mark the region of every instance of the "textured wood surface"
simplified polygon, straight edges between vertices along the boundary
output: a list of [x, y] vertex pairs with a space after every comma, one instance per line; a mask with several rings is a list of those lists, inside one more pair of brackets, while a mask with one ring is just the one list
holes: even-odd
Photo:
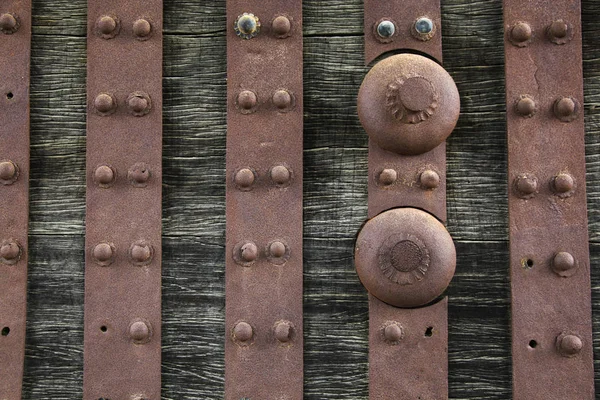
[[[219, 399], [223, 397], [225, 138], [226, 129], [225, 0], [165, 0], [164, 85], [163, 338], [163, 399]], [[305, 243], [305, 398], [310, 399], [367, 399], [368, 299], [352, 267], [353, 238], [366, 217], [367, 169], [367, 139], [356, 117], [355, 98], [366, 69], [362, 62], [362, 2], [358, 0], [304, 0], [305, 70], [305, 183], [304, 187]], [[462, 117], [448, 144], [448, 221], [458, 252], [457, 274], [449, 290], [450, 397], [454, 399], [506, 399], [511, 398], [504, 85], [502, 8], [500, 0], [443, 0], [444, 67], [454, 76], [462, 96]], [[29, 302], [24, 399], [76, 399], [82, 396], [85, 181], [85, 126], [86, 0], [34, 0], [34, 26], [31, 99], [32, 133]], [[600, 38], [600, 0], [583, 0], [584, 60], [588, 192], [593, 279], [597, 394], [600, 388], [600, 260]]]

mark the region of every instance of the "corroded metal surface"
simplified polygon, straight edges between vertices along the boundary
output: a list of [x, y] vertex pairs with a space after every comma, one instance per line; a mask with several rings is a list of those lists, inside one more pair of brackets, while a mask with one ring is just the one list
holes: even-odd
[[29, 101], [31, 22], [31, 1], [5, 1], [0, 4], [0, 83], [0, 208], [0, 278], [0, 399], [16, 400], [21, 398], [25, 345], [26, 320], [28, 247], [29, 167], [30, 160], [29, 141]]
[[302, 5], [300, 0], [274, 1], [256, 1], [228, 0], [227, 4], [228, 102], [227, 161], [226, 316], [225, 349], [225, 398], [229, 400], [250, 399], [303, 399], [302, 234], [303, 109], [302, 104]]
[[513, 398], [519, 400], [539, 398], [550, 399], [594, 399], [593, 353], [591, 329], [590, 270], [588, 246], [585, 170], [581, 26], [579, 1], [528, 1], [504, 0], [507, 120], [509, 163], [509, 212], [512, 300]]
[[447, 314], [448, 299], [445, 297], [436, 303], [427, 307], [412, 309], [403, 309], [392, 307], [369, 294], [369, 400], [409, 399], [438, 400], [448, 399], [448, 337]]
[[[402, 54], [391, 56], [378, 62], [365, 78], [358, 97], [358, 112], [365, 131], [369, 134], [369, 220], [359, 234], [355, 251], [356, 268], [362, 282], [369, 291], [370, 316], [369, 389], [371, 399], [444, 399], [448, 398], [447, 319], [447, 299], [419, 308], [398, 308], [423, 306], [442, 294], [453, 276], [456, 262], [454, 243], [442, 223], [446, 218], [446, 191], [445, 140], [455, 127], [460, 109], [460, 101], [454, 81], [439, 64], [421, 55]], [[365, 0], [365, 59], [367, 64], [390, 51], [416, 51], [424, 53], [441, 63], [442, 59], [439, 0], [382, 2]]]
[[128, 2], [88, 0], [87, 151], [87, 190], [84, 353], [84, 399], [159, 399], [161, 386], [161, 226], [162, 138], [162, 0]]
[[355, 253], [355, 262], [358, 274], [363, 284], [371, 294], [386, 303], [399, 307], [417, 307], [425, 305], [440, 296], [447, 287], [454, 274], [456, 262], [456, 254], [452, 239], [443, 225], [429, 213], [413, 208], [399, 208], [384, 212], [367, 222], [361, 230], [357, 239]]

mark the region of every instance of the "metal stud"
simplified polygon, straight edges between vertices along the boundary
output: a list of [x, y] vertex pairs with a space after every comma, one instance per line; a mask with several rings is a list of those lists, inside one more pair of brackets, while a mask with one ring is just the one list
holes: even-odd
[[290, 18], [284, 15], [280, 15], [273, 19], [271, 28], [274, 36], [280, 39], [286, 38], [291, 35], [292, 24]]
[[416, 39], [423, 41], [427, 41], [431, 40], [434, 36], [436, 32], [436, 26], [434, 22], [429, 18], [424, 16], [417, 19], [414, 23], [411, 32]]
[[116, 174], [114, 170], [110, 166], [106, 165], [101, 165], [95, 169], [93, 178], [96, 183], [101, 187], [106, 188], [111, 187], [114, 183], [116, 179]]
[[563, 251], [555, 254], [552, 261], [552, 268], [555, 273], [563, 277], [568, 277], [573, 275], [576, 271], [576, 261], [572, 254]]
[[136, 320], [130, 324], [129, 329], [129, 334], [131, 339], [137, 344], [143, 344], [149, 342], [151, 338], [152, 331], [151, 326], [148, 322], [141, 320]]
[[378, 179], [379, 184], [380, 184], [384, 186], [389, 186], [393, 184], [397, 181], [397, 174], [396, 170], [387, 168], [382, 170], [379, 174]]
[[532, 117], [537, 111], [537, 105], [534, 99], [530, 95], [524, 94], [519, 97], [519, 98], [515, 103], [515, 109], [518, 114], [523, 117], [528, 118]]
[[375, 37], [379, 42], [384, 43], [388, 43], [392, 41], [397, 32], [397, 28], [395, 22], [389, 19], [380, 19], [375, 25], [374, 31]]
[[115, 37], [119, 34], [120, 28], [120, 22], [117, 17], [108, 15], [104, 15], [99, 18], [96, 22], [96, 33], [104, 39], [111, 39]]
[[147, 187], [149, 179], [150, 179], [151, 175], [150, 169], [148, 165], [140, 162], [133, 165], [128, 171], [128, 180], [134, 187], [141, 188]]
[[547, 28], [547, 35], [550, 41], [558, 45], [562, 45], [568, 43], [574, 37], [574, 33], [573, 28], [571, 24], [561, 19], [552, 22]]
[[519, 21], [510, 28], [508, 36], [511, 43], [516, 46], [520, 47], [524, 47], [528, 45], [531, 41], [533, 36], [533, 31], [531, 27], [527, 22]]
[[250, 241], [242, 241], [235, 246], [233, 250], [233, 258], [237, 264], [246, 267], [250, 267], [258, 259], [259, 255], [259, 251], [258, 247], [254, 242]]
[[283, 112], [288, 111], [292, 109], [295, 103], [295, 99], [293, 94], [289, 91], [285, 89], [279, 89], [273, 94], [272, 99], [274, 105], [275, 105], [279, 112]]
[[251, 190], [254, 183], [256, 179], [256, 174], [252, 169], [248, 168], [240, 168], [234, 175], [234, 183], [238, 189], [243, 191], [247, 191]]
[[273, 264], [278, 265], [282, 265], [286, 263], [290, 256], [290, 250], [286, 243], [280, 240], [276, 240], [269, 243], [266, 249], [267, 259]]
[[130, 94], [127, 99], [127, 104], [130, 114], [139, 117], [147, 115], [150, 111], [152, 107], [152, 103], [148, 93], [137, 91]]
[[290, 181], [291, 177], [291, 172], [286, 166], [282, 165], [277, 165], [272, 168], [270, 172], [271, 179], [275, 184], [279, 186], [283, 186], [287, 185]]
[[426, 190], [432, 190], [438, 188], [440, 184], [441, 180], [439, 174], [435, 171], [431, 169], [426, 169], [420, 174], [419, 178], [419, 182], [421, 187]]
[[582, 339], [578, 336], [574, 334], [563, 333], [557, 337], [556, 343], [557, 349], [562, 356], [567, 357], [574, 357], [581, 353], [583, 347], [583, 343]]
[[576, 119], [578, 115], [580, 107], [579, 102], [575, 99], [571, 97], [563, 97], [556, 100], [554, 104], [553, 110], [556, 117], [560, 120], [564, 122], [570, 122]]
[[11, 34], [15, 32], [19, 29], [20, 25], [19, 20], [14, 14], [8, 13], [2, 13], [0, 16], [0, 31], [5, 34]]
[[256, 110], [258, 103], [258, 99], [257, 95], [253, 91], [247, 90], [242, 90], [238, 95], [236, 101], [236, 105], [239, 111], [243, 114], [248, 114], [252, 113]]
[[279, 321], [275, 324], [274, 331], [274, 335], [277, 340], [281, 343], [286, 343], [291, 342], [294, 331], [293, 325], [288, 321]]
[[243, 321], [239, 321], [241, 322], [236, 323], [232, 331], [232, 340], [240, 345], [248, 345], [252, 339], [254, 335], [254, 331], [252, 327], [249, 323]]
[[133, 24], [132, 30], [134, 34], [138, 40], [147, 40], [151, 36], [152, 30], [152, 25], [148, 20], [143, 18], [138, 18]]
[[514, 187], [516, 192], [518, 196], [524, 199], [528, 199], [533, 198], [538, 191], [538, 180], [535, 175], [531, 174], [522, 174], [517, 177], [514, 181]]
[[133, 243], [130, 247], [128, 252], [129, 258], [132, 263], [137, 266], [144, 266], [149, 265], [152, 261], [154, 253], [154, 250], [152, 246], [146, 242], [142, 240]]
[[552, 187], [556, 195], [563, 198], [569, 197], [573, 194], [576, 187], [576, 182], [572, 175], [565, 173], [559, 173], [553, 178], [552, 183]]
[[10, 240], [5, 240], [0, 243], [0, 264], [10, 265], [14, 265], [20, 260], [22, 253], [22, 248], [16, 240], [8, 239]]
[[103, 116], [106, 116], [114, 113], [117, 107], [117, 102], [115, 98], [112, 94], [106, 93], [99, 93], [94, 100], [94, 108], [97, 113]]
[[103, 266], [107, 266], [113, 263], [116, 253], [116, 249], [113, 243], [103, 242], [98, 244], [93, 248], [92, 252], [92, 256], [94, 260], [98, 265]]
[[234, 28], [236, 35], [244, 39], [251, 39], [257, 36], [260, 32], [261, 25], [260, 21], [258, 17], [251, 13], [243, 13], [242, 15], [238, 16], [234, 24]]
[[398, 344], [404, 337], [404, 330], [403, 326], [399, 323], [395, 321], [389, 321], [384, 324], [382, 329], [383, 337], [386, 342], [393, 345]]
[[5, 185], [10, 185], [14, 183], [18, 178], [19, 170], [16, 164], [9, 160], [0, 162], [0, 184]]

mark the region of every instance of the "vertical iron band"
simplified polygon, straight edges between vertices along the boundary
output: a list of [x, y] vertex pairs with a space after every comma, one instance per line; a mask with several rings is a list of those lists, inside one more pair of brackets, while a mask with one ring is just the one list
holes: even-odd
[[160, 399], [161, 387], [161, 275], [162, 153], [162, 0], [153, 0], [124, 2], [116, 0], [88, 0], [87, 137], [87, 182], [85, 264], [84, 379], [84, 400], [108, 399], [147, 400]]
[[0, 399], [17, 400], [21, 398], [25, 348], [27, 291], [28, 240], [29, 174], [30, 162], [29, 133], [30, 127], [29, 96], [31, 37], [31, 0], [17, 1], [10, 0], [0, 3], [0, 87], [0, 178], [0, 269]]
[[300, 0], [272, 1], [227, 0], [227, 43], [228, 121], [226, 167], [226, 293], [225, 398], [229, 400], [282, 398], [299, 400], [303, 398], [303, 282], [302, 231], [303, 157], [303, 69], [302, 4]]
[[527, 1], [504, 0], [505, 47], [509, 194], [509, 221], [512, 321], [513, 399], [518, 400], [537, 398], [594, 399], [594, 388], [590, 271], [587, 217], [583, 99], [581, 8], [580, 1]]

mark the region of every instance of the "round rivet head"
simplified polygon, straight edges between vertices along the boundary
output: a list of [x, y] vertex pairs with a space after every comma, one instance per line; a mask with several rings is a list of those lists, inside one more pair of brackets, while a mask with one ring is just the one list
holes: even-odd
[[548, 26], [547, 31], [547, 35], [551, 42], [556, 44], [561, 45], [568, 43], [574, 37], [574, 33], [573, 28], [571, 24], [561, 19], [554, 21]]
[[119, 33], [120, 29], [120, 25], [119, 20], [115, 17], [107, 15], [99, 17], [96, 23], [96, 31], [102, 38], [107, 39], [111, 39], [115, 37]]
[[107, 266], [111, 264], [114, 260], [115, 252], [115, 248], [113, 244], [104, 242], [96, 245], [93, 249], [92, 254], [94, 261], [98, 264], [102, 266]]
[[274, 335], [277, 340], [281, 343], [287, 343], [292, 340], [293, 332], [293, 328], [292, 324], [288, 321], [280, 321], [275, 324], [274, 331]]
[[460, 100], [458, 90], [451, 76], [437, 63], [423, 56], [411, 54], [399, 54], [387, 58], [377, 63], [366, 76], [361, 86], [358, 97], [358, 114], [363, 127], [371, 139], [382, 149], [405, 155], [415, 155], [427, 152], [438, 146], [451, 134], [458, 120], [460, 109]]
[[104, 187], [108, 187], [112, 185], [115, 181], [115, 174], [114, 170], [110, 167], [106, 165], [101, 165], [95, 169], [94, 174], [94, 180], [99, 186]]
[[532, 28], [528, 23], [524, 22], [518, 22], [512, 26], [509, 31], [509, 39], [511, 43], [519, 47], [523, 47], [528, 45], [531, 41], [533, 34]]
[[277, 185], [282, 186], [287, 184], [290, 182], [291, 176], [290, 170], [286, 167], [282, 165], [278, 165], [271, 168], [270, 174], [272, 181]]
[[131, 184], [135, 187], [142, 188], [147, 186], [150, 179], [151, 175], [150, 169], [148, 165], [144, 163], [135, 163], [128, 171], [128, 179]]
[[426, 190], [432, 190], [438, 188], [440, 184], [440, 178], [439, 174], [435, 171], [430, 169], [426, 169], [420, 174], [419, 179], [419, 183], [422, 188]]
[[393, 169], [387, 168], [381, 171], [378, 176], [378, 183], [384, 186], [389, 186], [393, 184], [397, 181], [397, 171]]
[[423, 41], [427, 41], [431, 39], [435, 35], [436, 29], [435, 23], [431, 19], [427, 17], [420, 17], [414, 22], [412, 31], [411, 32], [415, 38]]
[[101, 115], [107, 115], [112, 114], [116, 110], [117, 104], [116, 100], [111, 94], [105, 93], [99, 93], [94, 100], [94, 107], [97, 113]]
[[375, 36], [380, 42], [385, 43], [392, 42], [393, 38], [396, 33], [396, 26], [394, 22], [388, 19], [382, 19], [376, 23], [375, 28]]
[[564, 97], [555, 101], [553, 109], [556, 117], [560, 120], [564, 122], [570, 122], [577, 118], [580, 107], [578, 101], [571, 97]]
[[286, 248], [285, 244], [279, 241], [275, 241], [270, 244], [269, 249], [269, 254], [274, 257], [280, 258], [283, 257], [286, 253]]
[[568, 277], [573, 275], [576, 271], [576, 263], [575, 259], [572, 254], [563, 251], [555, 254], [552, 263], [552, 268], [554, 272], [563, 277]]
[[143, 343], [147, 343], [150, 339], [151, 333], [151, 329], [150, 325], [146, 322], [141, 320], [137, 320], [132, 323], [129, 327], [129, 335], [133, 341], [139, 344]]
[[149, 21], [143, 18], [141, 18], [136, 20], [133, 24], [133, 32], [137, 39], [142, 40], [143, 40], [147, 39], [150, 35], [152, 31], [152, 27]]
[[259, 18], [253, 14], [249, 13], [244, 13], [238, 17], [234, 24], [234, 28], [236, 35], [244, 39], [251, 39], [257, 36], [260, 32], [261, 24]]
[[232, 331], [232, 339], [239, 344], [247, 343], [252, 339], [254, 334], [252, 326], [246, 322], [243, 321], [236, 323]]
[[258, 103], [257, 95], [253, 91], [247, 90], [242, 90], [238, 95], [236, 100], [236, 104], [241, 113], [246, 114], [251, 113], [255, 111]]
[[535, 196], [538, 191], [538, 180], [534, 175], [530, 174], [522, 174], [517, 177], [514, 182], [514, 187], [517, 195], [524, 199], [529, 199]]
[[143, 92], [134, 92], [129, 95], [127, 99], [127, 104], [129, 113], [137, 117], [141, 117], [146, 115], [150, 112], [152, 105], [149, 95]]
[[287, 16], [281, 15], [274, 18], [272, 22], [272, 31], [276, 38], [285, 38], [290, 36], [292, 26], [290, 20]]
[[144, 241], [137, 241], [130, 246], [129, 251], [129, 259], [134, 265], [141, 266], [149, 265], [152, 261], [154, 253], [153, 247]]
[[560, 173], [555, 176], [552, 182], [552, 187], [556, 194], [560, 197], [568, 197], [572, 195], [575, 189], [575, 180], [570, 174], [566, 173]]
[[250, 241], [242, 241], [234, 246], [233, 253], [233, 259], [240, 265], [245, 267], [249, 267], [258, 259], [259, 255], [259, 248], [254, 242]]
[[412, 208], [400, 208], [383, 212], [366, 223], [358, 235], [355, 250], [355, 264], [360, 280], [369, 292], [380, 300], [397, 307], [417, 307], [429, 303], [443, 293], [449, 284], [454, 274], [456, 263], [456, 253], [452, 239], [443, 225], [433, 216], [423, 211]]
[[0, 184], [5, 185], [10, 185], [15, 182], [18, 178], [19, 172], [18, 166], [9, 160], [0, 162]]
[[532, 117], [537, 111], [537, 105], [535, 101], [531, 96], [527, 95], [521, 95], [517, 100], [515, 105], [515, 109], [518, 114], [523, 117], [528, 118]]
[[0, 31], [6, 34], [11, 34], [17, 31], [19, 27], [19, 22], [17, 17], [12, 14], [8, 13], [2, 13], [0, 16]]
[[272, 99], [273, 103], [279, 112], [288, 111], [294, 106], [294, 98], [292, 93], [287, 90], [283, 89], [279, 89], [273, 94]]
[[582, 339], [578, 336], [573, 334], [569, 334], [563, 333], [557, 337], [556, 343], [557, 349], [562, 356], [567, 357], [574, 357], [581, 353], [583, 347], [583, 343]]
[[238, 189], [243, 190], [251, 190], [256, 178], [254, 171], [248, 168], [242, 168], [235, 173], [234, 178], [234, 182]]
[[14, 240], [5, 240], [0, 243], [0, 264], [13, 265], [17, 263], [20, 259], [22, 254], [22, 250], [19, 243]]
[[404, 329], [399, 323], [390, 321], [385, 324], [383, 328], [383, 335], [385, 341], [391, 344], [396, 344], [400, 342], [404, 337]]

